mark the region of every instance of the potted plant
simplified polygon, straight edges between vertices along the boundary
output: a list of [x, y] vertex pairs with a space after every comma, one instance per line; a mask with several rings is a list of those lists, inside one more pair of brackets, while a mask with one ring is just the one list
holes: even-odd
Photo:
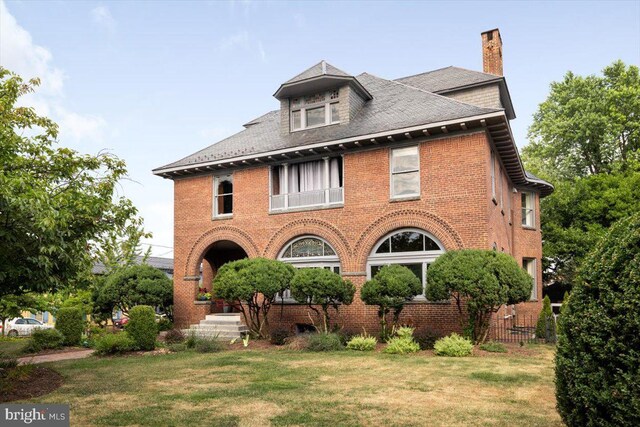
[[210, 301], [212, 297], [211, 293], [206, 290], [208, 289], [204, 288], [200, 288], [199, 287], [198, 292], [196, 299], [199, 301]]

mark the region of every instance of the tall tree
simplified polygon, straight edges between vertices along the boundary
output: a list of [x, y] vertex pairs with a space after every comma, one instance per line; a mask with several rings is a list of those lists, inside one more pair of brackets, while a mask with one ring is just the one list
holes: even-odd
[[595, 174], [623, 170], [639, 160], [638, 151], [640, 147], [640, 77], [638, 67], [625, 65], [622, 61], [617, 61], [603, 70], [603, 76], [592, 75], [584, 77], [568, 72], [561, 82], [552, 82], [549, 96], [538, 108], [529, 131], [530, 144], [523, 149], [523, 158], [529, 170], [552, 179], [570, 179]]
[[0, 66], [0, 185], [0, 298], [12, 294], [17, 296], [30, 292], [54, 292], [77, 281], [91, 268], [92, 256], [100, 241], [135, 218], [138, 211], [127, 198], [114, 196], [114, 191], [119, 179], [126, 176], [125, 162], [112, 155], [103, 153], [94, 156], [80, 154], [73, 150], [57, 146], [58, 126], [48, 118], [37, 115], [33, 108], [18, 106], [18, 98], [33, 91], [40, 82], [36, 79], [25, 82], [18, 76]]

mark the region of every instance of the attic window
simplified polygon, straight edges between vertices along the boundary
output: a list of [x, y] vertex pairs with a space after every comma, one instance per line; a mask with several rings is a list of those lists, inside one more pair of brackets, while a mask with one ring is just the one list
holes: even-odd
[[339, 90], [330, 91], [314, 94], [298, 98], [292, 98], [290, 101], [290, 109], [291, 129], [292, 131], [323, 126], [339, 123], [340, 121], [338, 104], [339, 94]]

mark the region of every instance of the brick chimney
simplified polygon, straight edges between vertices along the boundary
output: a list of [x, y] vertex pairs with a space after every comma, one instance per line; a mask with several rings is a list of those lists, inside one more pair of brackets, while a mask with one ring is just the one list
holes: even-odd
[[498, 28], [481, 33], [482, 41], [483, 65], [483, 71], [486, 73], [503, 76], [502, 42], [499, 30]]

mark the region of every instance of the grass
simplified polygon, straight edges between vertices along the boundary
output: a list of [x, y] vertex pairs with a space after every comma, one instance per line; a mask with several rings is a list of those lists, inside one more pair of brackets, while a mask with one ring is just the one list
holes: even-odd
[[403, 426], [416, 425], [447, 426], [501, 425], [560, 426], [561, 422], [554, 408], [553, 367], [553, 347], [538, 346], [529, 350], [530, 355], [506, 355], [462, 358], [430, 357], [423, 353], [411, 356], [403, 356], [345, 351], [322, 353], [300, 352], [285, 350], [233, 351], [205, 354], [186, 352], [164, 355], [84, 359], [46, 364], [64, 374], [66, 384], [51, 394], [35, 399], [33, 403], [66, 403], [71, 404], [71, 425], [167, 425], [261, 426], [324, 425], [356, 426], [365, 425]]
[[22, 356], [25, 348], [29, 344], [29, 339], [25, 338], [18, 338], [0, 337], [0, 352], [3, 352], [7, 355], [18, 357]]

